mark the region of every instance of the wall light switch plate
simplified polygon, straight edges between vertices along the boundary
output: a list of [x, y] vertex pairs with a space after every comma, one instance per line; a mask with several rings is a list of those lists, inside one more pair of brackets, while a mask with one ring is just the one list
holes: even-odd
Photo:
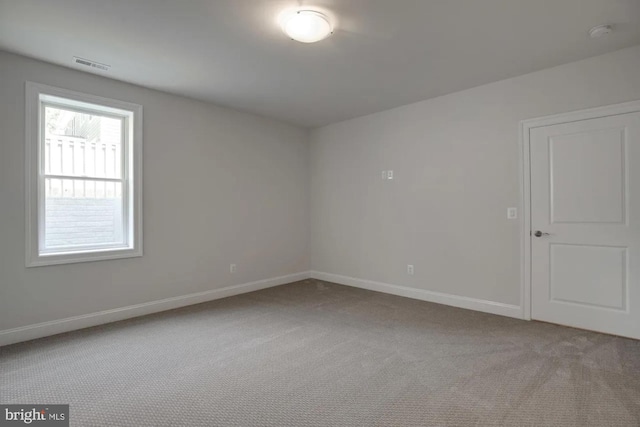
[[507, 219], [517, 219], [517, 208], [515, 207], [511, 207], [507, 209]]
[[392, 180], [393, 178], [393, 170], [388, 170], [387, 173], [387, 178], [388, 180]]
[[385, 180], [387, 179], [387, 172], [388, 171], [384, 170], [382, 172], [382, 179]]

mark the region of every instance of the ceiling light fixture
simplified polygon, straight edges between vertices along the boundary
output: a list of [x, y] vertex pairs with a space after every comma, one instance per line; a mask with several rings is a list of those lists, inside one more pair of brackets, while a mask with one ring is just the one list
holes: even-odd
[[612, 26], [608, 25], [600, 25], [595, 27], [594, 27], [589, 30], [589, 36], [592, 38], [599, 38], [604, 36], [610, 34], [613, 30]]
[[324, 39], [333, 33], [333, 28], [327, 16], [319, 12], [310, 10], [299, 10], [284, 18], [282, 25], [282, 29], [291, 39], [304, 43], [313, 43]]

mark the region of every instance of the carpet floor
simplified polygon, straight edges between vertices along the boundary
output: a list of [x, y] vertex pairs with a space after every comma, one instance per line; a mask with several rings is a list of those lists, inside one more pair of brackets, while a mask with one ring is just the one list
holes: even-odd
[[541, 426], [640, 426], [640, 342], [570, 328], [479, 313], [310, 279], [243, 295], [0, 348], [0, 403], [69, 403], [71, 426]]

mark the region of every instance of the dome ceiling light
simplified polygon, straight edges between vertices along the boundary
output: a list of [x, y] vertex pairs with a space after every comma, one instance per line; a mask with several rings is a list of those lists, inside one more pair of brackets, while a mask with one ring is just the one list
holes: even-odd
[[600, 25], [590, 29], [589, 34], [590, 38], [599, 38], [607, 35], [613, 32], [613, 30], [612, 26], [608, 25]]
[[333, 33], [333, 27], [328, 17], [320, 12], [309, 10], [299, 10], [282, 19], [282, 29], [284, 33], [292, 39], [304, 43], [312, 43], [320, 41], [324, 39]]

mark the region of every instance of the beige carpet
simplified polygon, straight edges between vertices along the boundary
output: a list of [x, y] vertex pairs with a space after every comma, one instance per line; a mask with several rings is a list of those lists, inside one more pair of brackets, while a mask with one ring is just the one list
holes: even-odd
[[305, 281], [154, 315], [0, 348], [0, 403], [71, 403], [71, 426], [565, 426], [640, 426], [640, 342], [548, 324], [521, 321], [311, 280]]

